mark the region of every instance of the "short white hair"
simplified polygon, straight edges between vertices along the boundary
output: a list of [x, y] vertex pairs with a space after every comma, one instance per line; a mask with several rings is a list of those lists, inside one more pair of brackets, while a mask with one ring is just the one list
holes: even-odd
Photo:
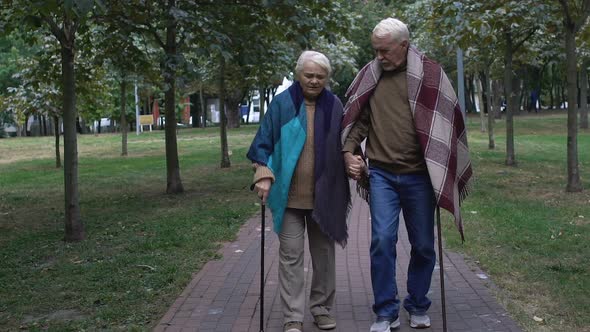
[[302, 52], [298, 59], [296, 64], [295, 71], [296, 76], [300, 76], [299, 75], [303, 69], [305, 63], [309, 61], [314, 63], [318, 65], [327, 72], [329, 78], [332, 70], [329, 59], [323, 54], [319, 52], [307, 50], [307, 51]]
[[379, 38], [390, 36], [397, 42], [409, 41], [409, 31], [406, 24], [399, 20], [394, 18], [386, 18], [381, 21], [377, 24], [373, 30], [373, 35]]

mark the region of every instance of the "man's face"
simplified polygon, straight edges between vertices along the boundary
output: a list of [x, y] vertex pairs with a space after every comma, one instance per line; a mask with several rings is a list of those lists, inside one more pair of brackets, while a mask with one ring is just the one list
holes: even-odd
[[407, 40], [400, 42], [396, 42], [391, 36], [379, 37], [372, 35], [371, 42], [377, 58], [381, 65], [384, 71], [391, 71], [396, 69], [406, 62], [407, 54], [407, 50], [409, 42]]
[[300, 83], [303, 90], [304, 97], [309, 100], [315, 100], [319, 95], [322, 91], [326, 85], [328, 80], [328, 75], [327, 71], [317, 64], [311, 61], [306, 61], [304, 64], [299, 76]]

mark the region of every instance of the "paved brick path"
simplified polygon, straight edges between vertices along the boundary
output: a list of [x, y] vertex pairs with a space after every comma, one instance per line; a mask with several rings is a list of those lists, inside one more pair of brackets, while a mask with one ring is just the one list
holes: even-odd
[[[186, 288], [159, 323], [154, 331], [217, 331], [222, 332], [259, 331], [260, 235], [260, 215], [247, 222], [241, 229], [235, 242], [227, 244], [221, 250], [222, 260], [208, 262]], [[336, 248], [336, 302], [333, 310], [338, 326], [332, 331], [368, 331], [373, 318], [371, 309], [372, 297], [369, 262], [369, 251], [370, 231], [368, 206], [360, 198], [355, 197], [349, 225], [349, 241], [346, 249]], [[467, 331], [522, 331], [490, 294], [489, 284], [482, 272], [467, 265], [461, 255], [446, 251], [444, 260], [448, 331], [456, 332]], [[266, 282], [264, 298], [264, 331], [282, 331], [282, 319], [278, 288], [278, 239], [269, 226], [271, 220], [267, 215], [265, 268]], [[406, 295], [405, 286], [410, 249], [405, 228], [400, 221], [398, 253], [397, 279], [401, 299]], [[429, 311], [432, 321], [432, 328], [425, 331], [442, 331], [439, 272], [438, 264], [433, 277], [430, 295], [433, 303]], [[311, 261], [306, 247], [305, 265], [307, 295], [311, 276]], [[314, 326], [312, 316], [307, 309], [304, 325], [304, 331], [321, 331]], [[406, 312], [401, 309], [402, 326], [397, 331], [415, 331], [409, 327]]]

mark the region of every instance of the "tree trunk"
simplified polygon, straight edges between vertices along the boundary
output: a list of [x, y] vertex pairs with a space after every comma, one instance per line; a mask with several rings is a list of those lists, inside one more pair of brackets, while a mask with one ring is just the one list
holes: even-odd
[[192, 94], [190, 98], [191, 102], [191, 116], [193, 117], [192, 126], [194, 128], [200, 128], [201, 126], [201, 102], [198, 94]]
[[580, 93], [581, 105], [579, 113], [580, 113], [580, 129], [588, 129], [588, 71], [587, 69], [589, 64], [588, 61], [584, 61], [580, 73]]
[[554, 109], [554, 90], [555, 86], [554, 81], [555, 83], [554, 74], [554, 64], [551, 64], [549, 68], [550, 74], [550, 90], [549, 88], [550, 96], [550, 108], [553, 109]]
[[228, 128], [238, 128], [240, 127], [241, 117], [239, 106], [237, 107], [235, 106], [239, 104], [238, 100], [231, 97], [227, 97], [229, 107], [226, 111], [228, 119]]
[[225, 109], [225, 83], [224, 79], [225, 71], [225, 61], [224, 57], [220, 53], [219, 58], [220, 62], [219, 75], [219, 89], [220, 117], [220, 130], [221, 152], [221, 159], [220, 168], [228, 168], [232, 165], [229, 158], [227, 134], [227, 119]]
[[575, 34], [575, 24], [566, 24], [566, 53], [567, 71], [568, 99], [568, 114], [567, 125], [568, 129], [567, 138], [567, 171], [568, 181], [566, 189], [567, 192], [578, 192], [582, 190], [582, 186], [580, 178], [578, 162], [577, 141], [577, 131], [578, 127], [577, 120], [577, 105], [576, 101], [577, 83], [577, 68]]
[[566, 94], [566, 90], [562, 83], [561, 85], [560, 83], [560, 97], [561, 99], [560, 106], [563, 105], [564, 105], [564, 108], [566, 108], [565, 102], [568, 100]]
[[505, 164], [508, 166], [516, 166], [514, 146], [513, 112], [514, 110], [514, 98], [512, 85], [513, 81], [512, 64], [513, 51], [512, 50], [512, 37], [510, 32], [505, 33], [506, 43], [506, 47], [504, 61], [505, 66], [504, 73], [504, 84], [506, 103], [506, 155]]
[[26, 137], [30, 136], [30, 132], [28, 130], [29, 115], [25, 114], [24, 117], [24, 122], [22, 128], [22, 137]]
[[60, 168], [62, 167], [60, 151], [60, 138], [59, 123], [59, 119], [57, 115], [53, 116], [55, 131], [54, 129], [55, 143], [55, 148], [56, 164], [56, 168]]
[[168, 88], [165, 92], [165, 118], [166, 116], [165, 131], [166, 161], [167, 169], [167, 187], [166, 192], [169, 194], [176, 194], [184, 191], [180, 176], [179, 164], [176, 133], [177, 123], [175, 112], [175, 91], [177, 46], [176, 35], [177, 26], [175, 20], [170, 11], [176, 7], [175, 0], [168, 0], [168, 12], [166, 38], [166, 61], [164, 67], [164, 80]]
[[486, 80], [484, 81], [485, 85], [484, 86], [486, 94], [486, 98], [488, 107], [488, 116], [487, 120], [488, 132], [488, 140], [489, 138], [488, 147], [490, 149], [495, 149], [494, 123], [494, 115], [493, 106], [492, 101], [491, 90], [491, 82], [489, 69], [485, 69], [485, 74]]
[[47, 136], [48, 134], [47, 122], [46, 117], [45, 115], [41, 115], [41, 135], [43, 136]]
[[121, 112], [120, 119], [120, 124], [122, 140], [122, 149], [121, 156], [128, 156], [128, 128], [126, 116], [126, 84], [125, 77], [122, 77], [120, 84], [120, 100], [121, 104], [120, 111]]
[[523, 105], [523, 81], [518, 78], [518, 77], [513, 75], [513, 83], [512, 87], [513, 91], [512, 94], [514, 96], [514, 100], [513, 104], [514, 108], [512, 114], [520, 114], [522, 105]]
[[259, 123], [261, 123], [265, 113], [265, 98], [266, 100], [265, 90], [266, 90], [262, 85], [259, 89], [259, 112]]
[[246, 117], [246, 124], [250, 124], [250, 113], [251, 113], [250, 111], [252, 102], [252, 98], [250, 96], [247, 101], [248, 109], [248, 111]]
[[469, 98], [468, 97], [468, 102], [469, 106], [467, 108], [473, 112], [476, 112], [475, 95], [475, 76], [476, 75], [472, 74], [468, 76], [468, 80], [466, 86], [468, 87], [468, 91], [467, 91]]
[[[65, 193], [65, 241], [69, 242], [76, 241], [82, 241], [85, 237], [85, 231], [81, 219], [78, 184], [78, 169], [77, 134], [76, 127], [77, 117], [75, 87], [74, 48], [74, 32], [72, 31], [69, 36], [70, 45], [61, 44], [62, 64], [63, 94], [64, 155], [64, 171]], [[71, 22], [64, 22], [64, 31], [72, 27]]]
[[203, 89], [202, 84], [199, 90], [200, 105], [201, 111], [201, 113], [202, 118], [200, 120], [200, 127], [204, 128], [205, 126], [206, 128], [206, 118], [207, 120], [206, 111], [206, 106], [203, 93]]
[[481, 80], [477, 77], [477, 73], [474, 76], [476, 92], [477, 93], [478, 103], [480, 113], [480, 117], [481, 127], [480, 129], [483, 134], [486, 130], [484, 110], [483, 96], [482, 91], [483, 90]]
[[501, 106], [502, 108], [502, 94], [501, 92], [503, 89], [501, 85], [501, 81], [499, 80], [493, 80], [492, 82], [493, 96], [493, 110], [494, 118], [496, 119], [500, 119], [502, 115]]

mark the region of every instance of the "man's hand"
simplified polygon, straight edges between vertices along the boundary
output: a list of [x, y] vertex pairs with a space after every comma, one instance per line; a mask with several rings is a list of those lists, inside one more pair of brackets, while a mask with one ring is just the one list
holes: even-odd
[[271, 179], [267, 178], [265, 178], [260, 180], [255, 184], [254, 189], [254, 190], [262, 201], [263, 204], [266, 204], [266, 200], [270, 190], [271, 184], [272, 184]]
[[355, 180], [359, 180], [362, 174], [366, 170], [366, 166], [362, 157], [358, 155], [354, 155], [350, 152], [344, 152], [344, 156], [346, 171], [349, 177]]

